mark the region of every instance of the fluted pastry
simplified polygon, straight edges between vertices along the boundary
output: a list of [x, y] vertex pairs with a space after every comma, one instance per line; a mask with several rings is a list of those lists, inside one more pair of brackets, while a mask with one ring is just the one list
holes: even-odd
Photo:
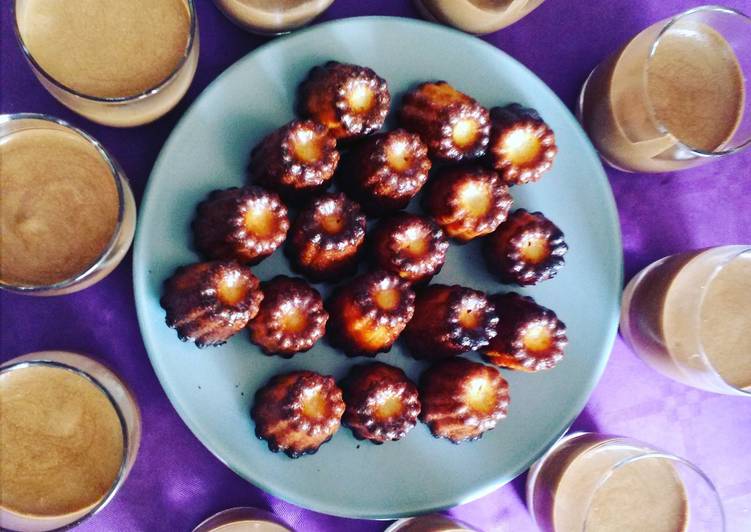
[[328, 306], [331, 317], [328, 327], [332, 344], [340, 348], [349, 356], [374, 356], [378, 353], [388, 351], [413, 316], [415, 296], [409, 285], [397, 276], [384, 271], [373, 271], [359, 276], [337, 288], [330, 300]]
[[336, 280], [355, 271], [360, 250], [365, 240], [366, 219], [357, 203], [349, 199], [342, 193], [325, 194], [312, 200], [298, 215], [294, 222], [288, 238], [287, 252], [291, 259], [294, 268], [313, 281]]
[[494, 335], [498, 319], [495, 308], [482, 292], [456, 285], [451, 286], [435, 284], [419, 290], [416, 298], [414, 316], [405, 329], [404, 336], [413, 358], [432, 360], [449, 357], [466, 352], [476, 350], [486, 346]]
[[442, 159], [456, 161], [480, 157], [485, 153], [489, 140], [489, 112], [471, 97], [459, 91], [444, 81], [422, 83], [404, 96], [400, 110], [400, 122], [403, 127], [418, 134], [427, 145], [432, 156]]
[[489, 298], [496, 307], [501, 318], [496, 328], [497, 334], [482, 351], [489, 361], [499, 366], [522, 371], [533, 372], [554, 367], [563, 357], [567, 339], [565, 324], [559, 320], [553, 311], [536, 303], [533, 298], [513, 293], [491, 295]]
[[252, 151], [249, 172], [257, 183], [274, 190], [291, 199], [300, 200], [303, 196], [323, 191], [330, 183], [339, 162], [340, 155], [336, 148], [336, 140], [322, 124], [309, 120], [294, 120], [276, 130], [264, 138]]
[[262, 283], [261, 287], [264, 297], [258, 313], [248, 326], [252, 342], [259, 346], [267, 355], [276, 355], [288, 358], [297, 353], [308, 351], [324, 335], [328, 316], [319, 292], [302, 279], [278, 276], [270, 281]]
[[270, 450], [274, 452], [283, 452], [292, 458], [314, 453], [338, 431], [345, 408], [341, 390], [336, 384], [333, 378], [309, 371], [295, 371], [285, 374], [275, 376], [256, 393], [251, 415], [256, 424], [256, 435], [261, 439], [266, 440]]
[[374, 133], [382, 127], [388, 112], [391, 98], [386, 81], [369, 68], [356, 65], [330, 61], [324, 64], [314, 67], [299, 88], [299, 107], [301, 114], [326, 126], [336, 139], [347, 139], [365, 136]]
[[379, 267], [394, 274], [411, 283], [417, 283], [426, 281], [439, 272], [445, 262], [449, 243], [442, 229], [429, 218], [408, 213], [400, 212], [382, 221], [376, 228], [371, 237], [374, 260]]
[[232, 336], [242, 330], [253, 317], [257, 314], [263, 295], [259, 288], [259, 282], [249, 267], [240, 264], [234, 261], [213, 261], [192, 264], [178, 268], [174, 275], [165, 281], [163, 295], [160, 301], [162, 306], [166, 311], [166, 322], [169, 327], [176, 329], [180, 339], [184, 341], [193, 341], [199, 347], [223, 344]]
[[529, 212], [524, 209], [517, 209], [485, 241], [484, 248], [489, 270], [498, 276], [502, 282], [523, 285], [533, 285], [554, 277], [564, 264], [564, 256], [568, 249], [561, 230], [540, 212]]
[[437, 363], [424, 372], [420, 379], [420, 400], [423, 407], [419, 418], [427, 425], [435, 438], [445, 438], [456, 444], [477, 439], [497, 425], [498, 421], [506, 416], [510, 398], [507, 383], [496, 368], [457, 357]]
[[444, 230], [448, 236], [464, 242], [492, 232], [507, 218], [513, 200], [507, 186], [500, 181], [494, 172], [475, 165], [444, 168], [432, 181], [426, 193], [425, 204], [428, 212]]
[[358, 366], [351, 369], [343, 385], [346, 407], [343, 419], [343, 423], [350, 428], [357, 439], [366, 439], [378, 444], [403, 438], [415, 425], [421, 409], [417, 387], [407, 377], [401, 369], [378, 362]]
[[376, 216], [406, 207], [409, 202], [420, 190], [427, 181], [431, 163], [428, 157], [427, 148], [419, 136], [402, 129], [398, 129], [366, 139], [349, 157], [343, 173], [342, 185], [359, 201], [369, 214]]
[[499, 172], [502, 179], [510, 185], [527, 183], [537, 181], [545, 171], [549, 170], [557, 153], [557, 148], [554, 133], [535, 110], [516, 103], [503, 107], [496, 107], [491, 110], [490, 142], [488, 149], [488, 160], [490, 165]]
[[250, 264], [256, 264], [274, 252], [285, 240], [289, 226], [288, 210], [277, 194], [256, 186], [247, 186], [242, 188], [234, 188], [213, 191], [206, 200], [198, 205], [197, 216], [193, 222], [194, 239], [197, 250], [209, 259], [233, 259]]

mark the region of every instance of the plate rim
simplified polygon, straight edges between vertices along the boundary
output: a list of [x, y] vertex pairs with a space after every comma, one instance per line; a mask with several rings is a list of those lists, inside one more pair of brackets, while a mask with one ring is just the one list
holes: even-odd
[[155, 175], [160, 172], [166, 153], [175, 141], [176, 134], [199, 102], [228, 75], [246, 61], [278, 43], [299, 39], [324, 27], [354, 24], [403, 24], [475, 40], [480, 45], [514, 63], [539, 84], [549, 97], [558, 102], [564, 110], [562, 114], [571, 127], [578, 131], [585, 144], [586, 153], [596, 164], [597, 171], [590, 178], [601, 185], [605, 192], [604, 215], [609, 222], [608, 235], [617, 250], [615, 281], [622, 289], [624, 266], [621, 227], [613, 190], [599, 156], [588, 137], [570, 109], [546, 83], [521, 62], [497, 46], [459, 30], [419, 19], [395, 16], [355, 16], [317, 23], [300, 30], [273, 39], [251, 50], [230, 65], [210, 82], [190, 104], [171, 129], [153, 165], [141, 198], [132, 259], [134, 297], [140, 334], [152, 367], [162, 389], [182, 421], [205, 448], [225, 466], [250, 484], [275, 497], [302, 508], [334, 516], [356, 519], [389, 520], [441, 511], [476, 500], [511, 482], [525, 471], [552, 445], [567, 431], [583, 410], [600, 380], [610, 358], [617, 334], [622, 290], [616, 289], [616, 301], [609, 317], [609, 326], [598, 351], [606, 353], [597, 359], [594, 370], [586, 381], [586, 392], [574, 402], [573, 415], [566, 419], [554, 436], [536, 449], [529, 461], [521, 464], [509, 474], [501, 475], [458, 496], [414, 509], [386, 512], [366, 512], [348, 513], [341, 508], [327, 504], [320, 504], [311, 495], [299, 496], [281, 493], [261, 478], [251, 478], [243, 472], [241, 466], [222, 457], [213, 436], [206, 434], [191, 417], [171, 389], [164, 384], [163, 371], [154, 354], [161, 351], [148, 335], [147, 304], [148, 290], [141, 291], [139, 286], [148, 286], [147, 274], [144, 228], [142, 221], [147, 212]]

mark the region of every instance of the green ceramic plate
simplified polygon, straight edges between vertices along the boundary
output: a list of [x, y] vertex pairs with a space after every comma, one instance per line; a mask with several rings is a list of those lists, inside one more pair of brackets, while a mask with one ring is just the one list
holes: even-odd
[[[272, 42], [247, 55], [214, 81], [187, 111], [165, 145], [151, 175], [141, 209], [134, 259], [135, 292], [141, 329], [152, 364], [172, 404], [196, 436], [222, 461], [253, 484], [293, 503], [325, 513], [364, 518], [386, 518], [410, 515], [460, 504], [483, 495], [521, 474], [570, 424], [584, 406], [607, 361], [616, 330], [622, 274], [622, 259], [618, 220], [612, 194], [597, 155], [568, 109], [534, 74], [501, 51], [476, 38], [432, 24], [396, 18], [357, 18], [322, 24]], [[242, 185], [250, 148], [271, 130], [292, 119], [296, 87], [312, 66], [332, 59], [369, 66], [388, 81], [395, 103], [410, 86], [425, 80], [444, 79], [489, 107], [516, 101], [537, 108], [555, 131], [560, 151], [553, 168], [540, 183], [513, 188], [515, 206], [542, 211], [563, 229], [570, 248], [564, 268], [555, 279], [523, 291], [555, 310], [570, 330], [566, 359], [555, 369], [539, 374], [506, 373], [512, 396], [509, 417], [479, 441], [458, 445], [434, 439], [421, 423], [401, 441], [378, 446], [358, 441], [344, 428], [316, 454], [295, 460], [270, 452], [264, 442], [256, 439], [249, 411], [254, 392], [274, 374], [305, 368], [341, 378], [355, 362], [320, 342], [312, 351], [289, 360], [264, 356], [242, 333], [222, 347], [201, 350], [179, 341], [174, 331], [166, 327], [159, 303], [162, 284], [177, 266], [199, 260], [191, 246], [190, 224], [196, 204], [213, 189]], [[506, 290], [486, 272], [476, 244], [452, 245], [446, 265], [435, 282], [457, 283], [491, 292]], [[415, 380], [423, 367], [398, 346], [377, 359], [401, 367]], [[290, 271], [280, 250], [253, 269], [262, 280]]]

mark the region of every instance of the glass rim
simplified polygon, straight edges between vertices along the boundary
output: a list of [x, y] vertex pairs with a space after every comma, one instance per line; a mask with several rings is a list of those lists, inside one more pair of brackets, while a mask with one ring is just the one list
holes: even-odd
[[[737, 252], [734, 252], [717, 264], [709, 277], [701, 288], [695, 319], [695, 331], [701, 331], [701, 310], [710, 287], [722, 270], [735, 260], [746, 254], [751, 254], [751, 245], [742, 244]], [[707, 355], [699, 333], [697, 340], [700, 347], [698, 353], [703, 363], [712, 370], [713, 374], [727, 386], [743, 396], [751, 397], [751, 385], [745, 388], [741, 388], [729, 383], [717, 370], [715, 366]], [[700, 252], [703, 253], [717, 248], [710, 248]]]
[[[123, 185], [123, 173], [118, 164], [100, 143], [89, 134], [65, 121], [47, 114], [39, 113], [16, 113], [12, 114], [0, 114], [0, 125], [17, 120], [35, 120], [52, 123], [65, 128], [75, 133], [92, 145], [107, 164], [115, 184], [118, 198], [118, 216], [111, 238], [98, 257], [81, 271], [66, 279], [50, 284], [39, 285], [31, 284], [19, 284], [9, 283], [0, 278], [0, 288], [21, 293], [31, 293], [44, 291], [65, 289], [84, 280], [94, 273], [104, 263], [107, 256], [115, 246], [120, 236], [125, 216], [125, 193]], [[0, 135], [0, 140], [6, 136]]]
[[11, 9], [15, 36], [24, 56], [36, 72], [40, 73], [44, 78], [58, 88], [79, 98], [96, 103], [113, 104], [120, 104], [131, 103], [142, 100], [159, 92], [176, 78], [187, 62], [193, 49], [196, 38], [197, 28], [197, 18], [194, 5], [194, 0], [182, 0], [187, 4], [190, 22], [188, 41], [179, 62], [167, 77], [154, 86], [134, 95], [121, 97], [98, 97], [75, 90], [59, 81], [47, 72], [35, 59], [26, 45], [20, 32], [16, 7], [20, 0], [14, 0]]
[[[671, 17], [654, 39], [650, 47], [642, 74], [644, 87], [647, 87], [649, 67], [663, 36], [680, 21], [687, 17], [700, 12], [715, 12], [740, 18], [748, 24], [751, 32], [751, 17], [736, 9], [713, 4], [708, 4], [686, 10]], [[740, 151], [751, 145], [751, 136], [737, 146], [719, 150], [715, 149], [711, 151], [703, 150], [690, 146], [671, 133], [670, 129], [659, 119], [647, 90], [645, 100], [650, 115], [661, 134], [674, 136], [677, 145], [699, 158], [712, 158], [726, 156]]]
[[[48, 532], [60, 531], [72, 529], [97, 513], [109, 504], [123, 484], [127, 469], [130, 441], [127, 422], [121, 408], [109, 390], [95, 377], [84, 370], [63, 362], [41, 358], [37, 360], [24, 360], [6, 365], [0, 366], [0, 375], [25, 368], [43, 366], [64, 370], [75, 374], [85, 379], [97, 387], [105, 396], [115, 411], [119, 421], [122, 433], [123, 450], [121, 462], [116, 476], [112, 484], [102, 498], [83, 515], [72, 522], [51, 530]], [[5, 510], [10, 513], [22, 517], [29, 517], [11, 510]], [[53, 518], [57, 516], [36, 516], [43, 518]]]
[[616, 444], [633, 447], [638, 450], [644, 450], [644, 453], [624, 458], [608, 468], [596, 483], [587, 503], [581, 532], [587, 532], [588, 524], [592, 511], [592, 506], [595, 496], [607, 483], [616, 472], [627, 465], [644, 460], [655, 459], [671, 461], [686, 467], [698, 476], [712, 495], [718, 509], [721, 523], [721, 531], [726, 530], [726, 517], [722, 499], [713, 482], [700, 468], [691, 462], [674, 454], [659, 450], [642, 442], [625, 437], [602, 442], [592, 447], [585, 452], [589, 453], [596, 449], [607, 447]]

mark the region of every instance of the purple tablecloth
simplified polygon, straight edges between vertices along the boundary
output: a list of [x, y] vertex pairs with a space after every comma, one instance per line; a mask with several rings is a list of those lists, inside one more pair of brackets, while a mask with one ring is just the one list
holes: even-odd
[[[113, 367], [133, 388], [142, 410], [144, 432], [139, 457], [127, 482], [110, 506], [78, 528], [92, 531], [155, 530], [188, 530], [210, 514], [232, 506], [249, 505], [271, 509], [298, 530], [383, 530], [388, 523], [339, 519], [304, 510], [272, 497], [242, 480], [210, 454], [180, 420], [161, 388], [151, 368], [138, 329], [133, 298], [130, 254], [119, 268], [103, 282], [80, 293], [59, 298], [34, 298], [3, 294], [0, 298], [1, 337], [0, 362], [37, 349], [66, 349], [90, 353]], [[618, 338], [604, 375], [574, 427], [633, 436], [695, 461], [715, 481], [725, 501], [731, 531], [751, 531], [751, 400], [703, 393], [672, 382], [645, 367]], [[751, 243], [751, 154], [751, 150], [719, 162], [676, 174], [646, 175], [625, 174], [608, 169], [622, 223], [626, 278], [657, 258], [691, 248], [733, 243]], [[600, 60], [636, 32], [655, 21], [696, 4], [682, 0], [550, 0], [521, 22], [486, 39], [530, 67], [572, 108], [583, 79]], [[243, 33], [224, 18], [209, 0], [196, 0], [201, 32], [201, 56], [196, 77], [186, 98], [170, 114], [153, 124], [133, 129], [116, 129], [96, 125], [68, 111], [45, 92], [25, 63], [13, 36], [9, 0], [0, 5], [0, 113], [44, 112], [66, 119], [90, 132], [112, 152], [129, 175], [136, 197], [140, 198], [158, 152], [183, 111], [220, 72], [266, 40]], [[482, 530], [522, 532], [535, 529], [524, 507], [524, 476], [486, 497], [452, 510], [453, 514]], [[417, 17], [417, 13], [407, 0], [337, 0], [320, 20], [372, 14]], [[749, 9], [748, 0], [724, 0], [728, 6]]]

